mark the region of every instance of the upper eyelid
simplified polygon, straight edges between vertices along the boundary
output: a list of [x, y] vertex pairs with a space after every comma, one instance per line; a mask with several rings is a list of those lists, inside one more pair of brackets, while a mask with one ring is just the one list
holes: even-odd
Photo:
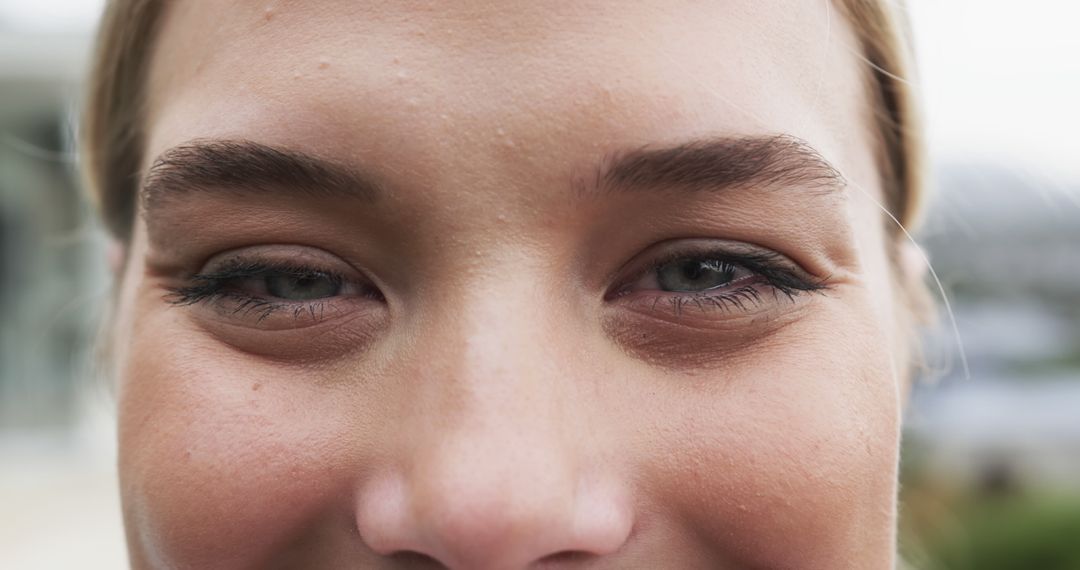
[[[382, 290], [381, 285], [366, 271], [360, 269], [353, 263], [335, 254], [321, 248], [303, 245], [279, 244], [269, 244], [239, 248], [215, 254], [202, 263], [202, 268], [197, 272], [187, 276], [192, 280], [202, 277], [216, 277], [235, 269], [239, 273], [247, 269], [248, 276], [255, 277], [272, 273], [276, 271], [298, 275], [310, 273], [318, 273], [333, 277], [344, 282], [354, 283]], [[300, 255], [294, 254], [296, 250], [301, 251]], [[235, 277], [244, 277], [238, 273]]]
[[217, 252], [202, 259], [198, 265], [201, 269], [195, 273], [210, 273], [207, 268], [224, 267], [243, 264], [317, 269], [329, 273], [353, 274], [366, 277], [366, 273], [349, 260], [321, 247], [298, 243], [262, 243], [232, 248]]

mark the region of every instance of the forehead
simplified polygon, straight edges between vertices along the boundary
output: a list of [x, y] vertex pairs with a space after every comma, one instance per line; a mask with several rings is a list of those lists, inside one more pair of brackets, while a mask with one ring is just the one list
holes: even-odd
[[571, 168], [578, 158], [621, 147], [720, 133], [787, 133], [807, 140], [843, 170], [856, 170], [867, 146], [865, 100], [852, 32], [827, 1], [721, 0], [710, 2], [410, 2], [250, 2], [171, 2], [150, 73], [148, 161], [168, 147], [199, 137], [245, 137], [271, 144], [285, 144], [348, 160], [361, 157], [387, 170], [435, 180], [459, 169], [461, 162]]

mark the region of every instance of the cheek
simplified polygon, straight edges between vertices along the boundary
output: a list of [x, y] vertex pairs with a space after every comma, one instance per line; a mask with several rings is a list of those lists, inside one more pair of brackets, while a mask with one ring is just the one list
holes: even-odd
[[[714, 374], [721, 378], [694, 378], [701, 383], [666, 402], [664, 422], [653, 427], [657, 438], [647, 447], [664, 450], [665, 460], [652, 462], [663, 467], [655, 476], [662, 481], [668, 504], [677, 506], [707, 543], [752, 567], [803, 568], [883, 567], [880, 557], [892, 550], [899, 428], [897, 393], [881, 333], [872, 326], [842, 326], [838, 323], [818, 323], [780, 335], [745, 358], [734, 360]], [[822, 338], [820, 331], [833, 331]]]
[[[124, 372], [120, 397], [120, 466], [123, 501], [133, 559], [155, 567], [204, 567], [211, 562], [231, 567], [249, 567], [260, 563], [260, 557], [315, 519], [327, 520], [326, 512], [348, 504], [349, 481], [340, 468], [349, 454], [342, 439], [333, 436], [341, 431], [325, 397], [299, 383], [300, 374], [289, 374], [209, 342], [192, 342], [175, 323], [165, 326], [160, 315], [135, 324]], [[341, 524], [347, 526], [351, 516], [347, 510], [341, 512]]]

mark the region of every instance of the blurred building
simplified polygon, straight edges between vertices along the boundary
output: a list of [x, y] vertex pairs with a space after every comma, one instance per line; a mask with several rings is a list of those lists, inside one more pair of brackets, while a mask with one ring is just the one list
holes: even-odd
[[953, 302], [954, 314], [970, 368], [971, 378], [963, 378], [957, 340], [944, 313], [940, 328], [929, 337], [931, 362], [945, 370], [942, 377], [916, 390], [907, 424], [908, 434], [926, 452], [927, 468], [941, 476], [976, 486], [990, 474], [1008, 474], [1018, 485], [1031, 488], [1054, 487], [1080, 491], [1080, 181], [1053, 180], [1044, 173], [992, 164], [957, 163], [941, 165], [937, 178], [940, 192], [922, 239]]
[[104, 291], [100, 240], [92, 230], [88, 209], [77, 188], [71, 149], [71, 110], [77, 94], [89, 40], [88, 29], [80, 33], [3, 29], [5, 21], [0, 22], [0, 239], [0, 430], [70, 427], [75, 416], [75, 382], [87, 382], [93, 318], [99, 314]]
[[115, 476], [115, 452], [109, 417], [108, 387], [95, 378], [91, 348], [108, 290], [101, 236], [77, 187], [71, 141], [73, 108], [78, 96], [92, 28], [101, 3], [97, 0], [75, 2], [0, 0], [0, 506], [0, 568], [124, 568], [126, 563]]

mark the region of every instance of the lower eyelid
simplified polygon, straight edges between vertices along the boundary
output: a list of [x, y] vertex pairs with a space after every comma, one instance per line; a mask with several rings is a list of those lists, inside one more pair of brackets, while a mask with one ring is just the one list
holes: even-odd
[[760, 293], [751, 286], [738, 289], [714, 293], [704, 292], [697, 294], [676, 294], [667, 296], [667, 303], [677, 312], [687, 307], [695, 307], [705, 312], [713, 310], [726, 311], [742, 310], [746, 311], [756, 307], [763, 302]]
[[638, 311], [645, 311], [653, 314], [664, 313], [683, 317], [689, 309], [696, 314], [708, 317], [735, 316], [742, 314], [754, 314], [797, 301], [796, 297], [813, 291], [798, 290], [786, 291], [762, 279], [732, 288], [719, 290], [707, 290], [700, 292], [668, 292], [652, 290], [642, 291], [628, 291], [612, 299], [612, 301], [622, 303]]
[[670, 311], [616, 311], [604, 318], [603, 327], [608, 337], [630, 354], [649, 364], [675, 371], [699, 372], [703, 369], [723, 366], [731, 362], [732, 358], [756, 346], [802, 320], [807, 304], [801, 303], [791, 310], [771, 314], [764, 311], [737, 312], [727, 315], [731, 318], [711, 318], [698, 312], [696, 307], [680, 316]]
[[[358, 302], [353, 306], [348, 306], [353, 301], [337, 300], [320, 303], [310, 303], [281, 306], [260, 324], [251, 319], [222, 318], [205, 313], [193, 319], [193, 325], [220, 342], [245, 352], [288, 363], [325, 361], [349, 354], [361, 353], [369, 349], [389, 323], [389, 313], [383, 304], [368, 302]], [[325, 318], [311, 319], [309, 313], [301, 313], [321, 306], [326, 312]], [[203, 306], [201, 311], [214, 311], [212, 307]], [[339, 314], [330, 315], [330, 310], [340, 310]]]

